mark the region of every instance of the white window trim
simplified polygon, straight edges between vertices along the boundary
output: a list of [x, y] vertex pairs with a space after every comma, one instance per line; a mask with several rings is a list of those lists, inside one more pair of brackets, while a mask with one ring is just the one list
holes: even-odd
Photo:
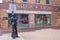
[[[19, 13], [30, 14], [52, 14], [52, 12], [44, 11], [31, 11], [21, 10], [18, 10], [14, 11], [14, 13], [18, 13], [19, 15]], [[12, 13], [12, 11], [11, 10], [7, 10], [7, 13]]]

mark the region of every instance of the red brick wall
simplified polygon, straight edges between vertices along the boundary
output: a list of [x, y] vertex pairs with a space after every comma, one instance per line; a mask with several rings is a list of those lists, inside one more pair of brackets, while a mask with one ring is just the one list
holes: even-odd
[[60, 26], [60, 12], [53, 12], [51, 16], [51, 22], [52, 26]]
[[0, 22], [1, 20], [0, 25], [1, 27], [0, 28], [4, 29], [8, 29], [8, 19], [3, 19], [6, 17], [8, 17], [7, 10], [3, 9], [1, 9], [0, 12]]

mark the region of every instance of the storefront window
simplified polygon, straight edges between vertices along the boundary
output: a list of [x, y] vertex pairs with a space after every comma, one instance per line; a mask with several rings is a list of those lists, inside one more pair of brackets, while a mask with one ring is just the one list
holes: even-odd
[[20, 24], [28, 24], [29, 23], [28, 19], [28, 15], [26, 14], [21, 14], [19, 15], [18, 13], [17, 19], [18, 17], [17, 22]]
[[44, 25], [49, 25], [51, 20], [50, 15], [44, 14], [36, 14], [35, 17], [35, 24], [38, 24], [43, 26]]
[[[29, 23], [28, 14], [15, 14], [15, 15], [17, 19], [17, 20], [16, 23], [17, 21], [17, 26], [27, 26]], [[11, 24], [11, 20], [12, 14], [10, 12], [8, 15], [8, 25], [11, 26], [13, 26]]]

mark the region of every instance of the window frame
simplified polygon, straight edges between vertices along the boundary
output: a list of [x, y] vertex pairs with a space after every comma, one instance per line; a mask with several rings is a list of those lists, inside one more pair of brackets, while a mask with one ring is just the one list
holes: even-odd
[[[51, 26], [51, 14], [35, 14], [35, 16], [34, 20], [35, 18], [34, 23], [35, 21], [35, 26]], [[42, 21], [44, 22], [38, 24], [37, 22], [36, 24], [36, 20], [37, 18], [36, 17], [38, 17], [38, 15], [42, 17]], [[47, 20], [46, 22], [47, 22], [45, 25], [44, 21], [45, 23], [44, 19], [44, 15], [48, 15], [48, 16], [50, 20], [49, 22], [50, 22], [49, 24]]]

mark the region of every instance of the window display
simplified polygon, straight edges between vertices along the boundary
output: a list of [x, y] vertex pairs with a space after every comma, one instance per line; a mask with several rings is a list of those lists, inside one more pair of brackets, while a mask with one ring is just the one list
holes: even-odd
[[16, 17], [18, 18], [17, 21], [20, 25], [21, 24], [28, 24], [28, 15], [26, 14], [21, 14]]
[[35, 14], [35, 24], [40, 24], [38, 25], [42, 24], [40, 25], [48, 24], [46, 25], [50, 24], [51, 19], [50, 16], [51, 15], [45, 14]]
[[[16, 23], [17, 21], [17, 26], [19, 26], [23, 25], [21, 26], [29, 24], [28, 14], [15, 14], [15, 15], [17, 19]], [[11, 26], [11, 16], [12, 16], [10, 12], [8, 15], [8, 26]]]

